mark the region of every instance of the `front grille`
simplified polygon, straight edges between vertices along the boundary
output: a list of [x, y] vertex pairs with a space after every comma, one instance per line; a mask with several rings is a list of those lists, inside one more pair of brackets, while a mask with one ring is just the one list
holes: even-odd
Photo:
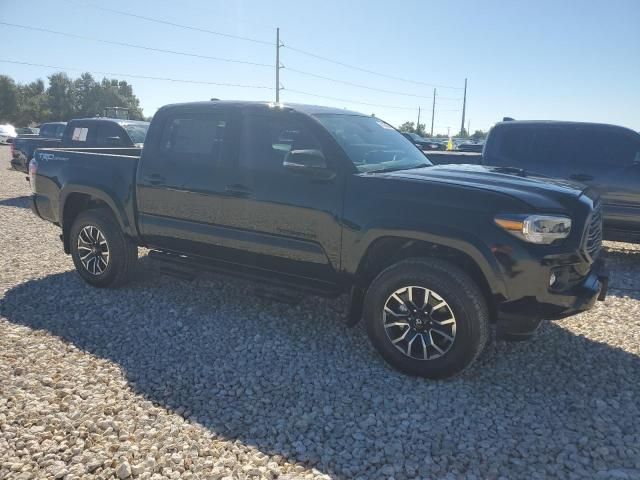
[[594, 208], [589, 220], [585, 235], [584, 249], [591, 259], [595, 259], [598, 255], [602, 247], [603, 231], [603, 217], [601, 205], [599, 202]]

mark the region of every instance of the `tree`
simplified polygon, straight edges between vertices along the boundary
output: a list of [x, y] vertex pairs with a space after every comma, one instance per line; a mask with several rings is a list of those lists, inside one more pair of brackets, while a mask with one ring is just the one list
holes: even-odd
[[26, 85], [18, 85], [18, 107], [16, 117], [14, 121], [18, 125], [33, 125], [49, 118], [51, 113], [47, 105], [47, 97], [45, 93], [45, 86], [43, 80], [39, 79]]
[[18, 90], [16, 84], [13, 79], [5, 75], [0, 75], [0, 123], [14, 122], [18, 108]]
[[474, 140], [480, 140], [486, 138], [486, 132], [484, 132], [481, 130], [476, 130], [471, 137]]
[[413, 133], [415, 133], [415, 123], [413, 122], [406, 122], [401, 125], [400, 126], [398, 130], [402, 132]]
[[65, 121], [72, 119], [75, 115], [76, 111], [74, 86], [72, 81], [66, 74], [61, 72], [52, 75], [48, 77], [49, 81], [49, 87], [46, 92], [48, 98], [47, 105], [51, 112], [52, 117], [58, 120]]

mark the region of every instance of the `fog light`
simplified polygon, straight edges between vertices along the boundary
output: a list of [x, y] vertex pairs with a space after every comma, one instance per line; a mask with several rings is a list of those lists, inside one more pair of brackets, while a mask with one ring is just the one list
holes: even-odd
[[557, 278], [555, 274], [556, 273], [551, 273], [549, 281], [549, 285], [552, 286], [556, 283]]

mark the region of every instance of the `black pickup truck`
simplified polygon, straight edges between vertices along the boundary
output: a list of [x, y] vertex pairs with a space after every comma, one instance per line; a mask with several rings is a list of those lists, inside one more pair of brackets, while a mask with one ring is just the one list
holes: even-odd
[[489, 322], [498, 322], [498, 333], [509, 338], [525, 338], [533, 334], [542, 319], [561, 318], [590, 308], [607, 290], [600, 249], [602, 224], [599, 199], [591, 190], [569, 182], [526, 178], [483, 166], [432, 166], [421, 151], [391, 126], [377, 118], [343, 110], [301, 105], [211, 101], [162, 107], [153, 118], [143, 150], [41, 149], [29, 165], [34, 214], [61, 226], [64, 252], [71, 255], [80, 277], [93, 286], [111, 287], [125, 283], [132, 275], [140, 245], [151, 249], [150, 256], [176, 269], [210, 269], [327, 296], [348, 294], [349, 308], [344, 320], [351, 325], [364, 318], [368, 335], [384, 359], [403, 372], [433, 378], [449, 377], [465, 369], [477, 358], [487, 339]]
[[28, 172], [28, 164], [35, 151], [40, 148], [54, 148], [58, 147], [65, 148], [78, 147], [89, 148], [96, 147], [125, 148], [142, 146], [149, 124], [148, 122], [103, 118], [88, 118], [84, 119], [74, 119], [67, 123], [61, 122], [56, 122], [43, 125], [38, 136], [17, 137], [11, 146], [12, 154], [11, 164], [16, 170]]

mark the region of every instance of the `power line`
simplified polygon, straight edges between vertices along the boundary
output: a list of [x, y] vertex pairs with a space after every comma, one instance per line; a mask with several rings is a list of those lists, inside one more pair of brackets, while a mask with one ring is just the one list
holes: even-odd
[[0, 25], [4, 25], [17, 28], [48, 33], [68, 37], [94, 41], [107, 44], [158, 52], [204, 59], [225, 62], [272, 68], [274, 66], [268, 64], [211, 56], [179, 51], [163, 49], [128, 43], [101, 39], [72, 33], [58, 31], [37, 27], [23, 25], [5, 22], [0, 21]]
[[173, 26], [174, 27], [186, 29], [219, 36], [229, 38], [273, 46], [272, 42], [254, 38], [238, 35], [215, 31], [188, 25], [181, 24], [160, 19], [131, 13], [115, 9], [78, 2], [71, 0], [67, 0], [67, 2], [82, 6], [96, 9], [143, 20], [150, 22]]
[[283, 47], [296, 52], [318, 59], [356, 70], [370, 74], [399, 81], [432, 87], [447, 89], [463, 90], [463, 87], [455, 87], [442, 85], [432, 84], [415, 80], [407, 79], [366, 69], [342, 62], [330, 59], [301, 49], [295, 48], [285, 44]]
[[411, 97], [418, 98], [431, 98], [430, 96], [420, 95], [389, 90], [373, 87], [357, 83], [341, 80], [296, 69], [285, 67], [286, 70], [300, 74], [317, 78], [338, 83], [379, 92], [392, 94]]
[[415, 111], [416, 107], [405, 107], [389, 105], [385, 105], [370, 103], [341, 98], [321, 95], [303, 91], [291, 89], [286, 89], [286, 91], [314, 97], [333, 100], [353, 104], [357, 104], [383, 108], [395, 109], [408, 110]]
[[121, 77], [126, 77], [153, 80], [167, 81], [181, 83], [195, 84], [210, 85], [230, 87], [248, 88], [259, 89], [274, 90], [273, 87], [258, 85], [236, 84], [207, 81], [202, 81], [182, 79], [178, 79], [166, 77], [161, 77], [115, 72], [109, 72], [97, 70], [91, 70], [76, 68], [59, 66], [17, 61], [12, 60], [0, 59], [0, 63], [6, 63], [29, 66], [42, 67], [63, 70], [78, 71], [104, 75], [111, 75]]

